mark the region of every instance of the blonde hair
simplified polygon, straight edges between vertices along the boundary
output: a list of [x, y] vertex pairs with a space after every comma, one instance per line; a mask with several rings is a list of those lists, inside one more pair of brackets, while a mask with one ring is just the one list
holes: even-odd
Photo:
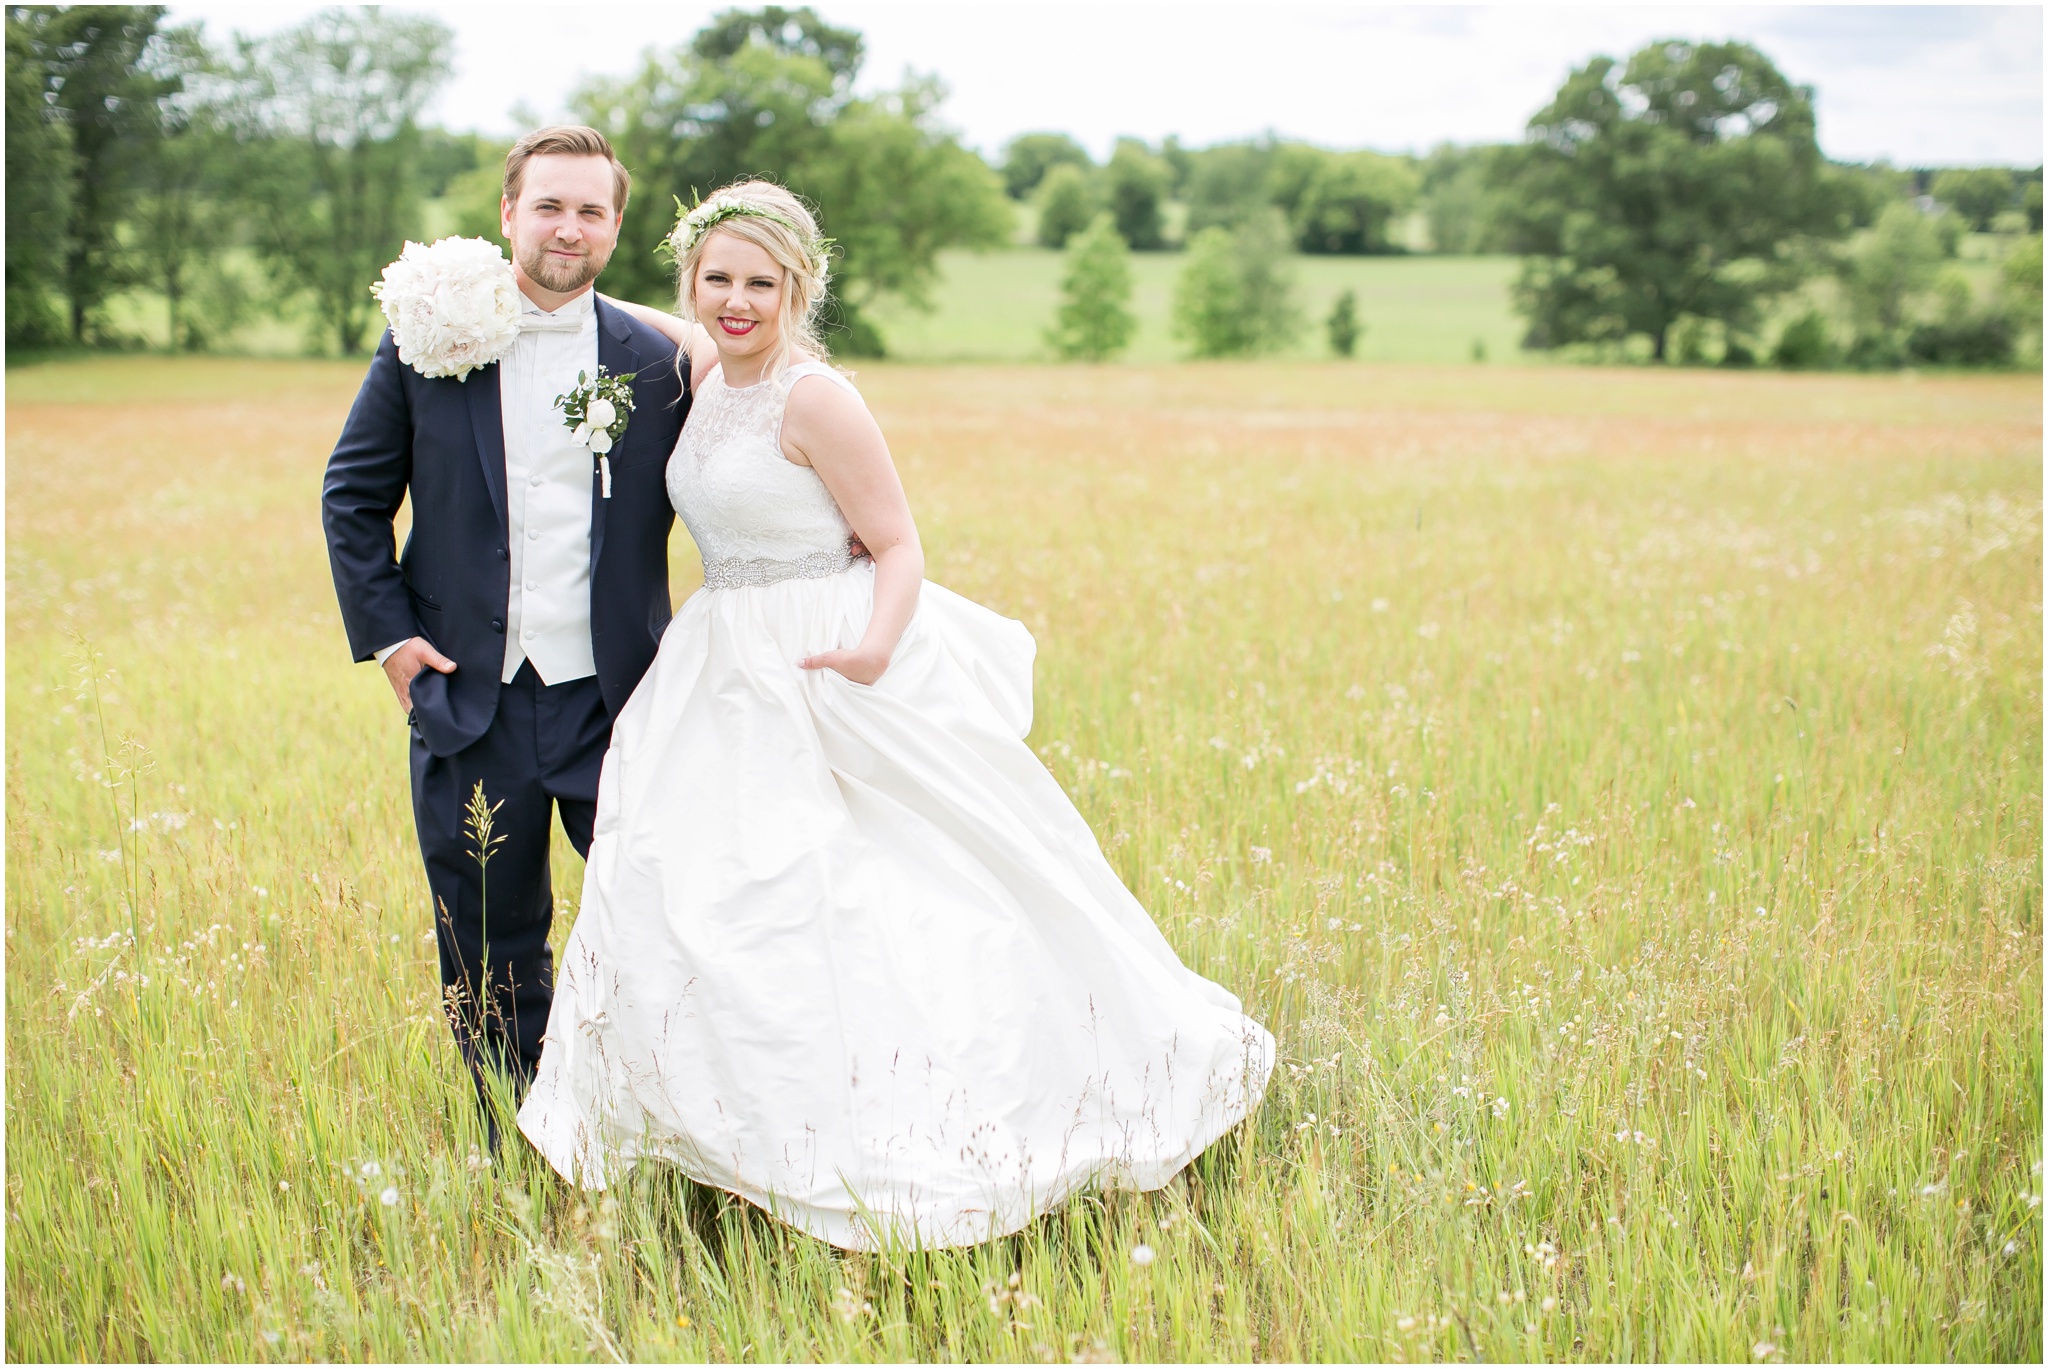
[[826, 298], [829, 275], [828, 257], [813, 214], [794, 193], [770, 181], [750, 179], [736, 182], [707, 197], [702, 208], [734, 201], [765, 212], [720, 214], [709, 229], [691, 235], [688, 215], [680, 219], [670, 241], [677, 247], [678, 313], [687, 320], [700, 323], [694, 308], [695, 276], [709, 240], [723, 232], [762, 248], [786, 273], [780, 320], [781, 354], [771, 369], [780, 370], [794, 350], [801, 349], [822, 362], [830, 355], [817, 324]]

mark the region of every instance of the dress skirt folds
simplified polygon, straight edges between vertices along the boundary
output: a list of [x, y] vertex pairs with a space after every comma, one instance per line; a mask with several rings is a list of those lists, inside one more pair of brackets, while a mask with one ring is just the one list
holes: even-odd
[[559, 1172], [586, 1187], [604, 1187], [640, 1158], [660, 1158], [839, 1247], [964, 1245], [1008, 1234], [1090, 1184], [1158, 1188], [1257, 1105], [1274, 1061], [1275, 1043], [1228, 991], [1186, 969], [1105, 859], [1089, 827], [1027, 744], [1034, 644], [1026, 628], [929, 582], [888, 670], [872, 687], [795, 664], [802, 656], [859, 643], [873, 609], [874, 567], [864, 560], [825, 576], [698, 591], [670, 624], [655, 662], [617, 721], [605, 766], [580, 911], [559, 966], [542, 1065], [518, 1117], [521, 1129]]

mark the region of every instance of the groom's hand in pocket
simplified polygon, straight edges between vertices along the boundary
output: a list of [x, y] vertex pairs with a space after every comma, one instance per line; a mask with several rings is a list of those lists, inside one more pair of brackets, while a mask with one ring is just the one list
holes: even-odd
[[409, 714], [412, 708], [410, 685], [413, 680], [423, 669], [432, 669], [444, 674], [452, 673], [457, 667], [455, 662], [440, 653], [424, 638], [415, 636], [387, 655], [382, 664], [401, 708]]

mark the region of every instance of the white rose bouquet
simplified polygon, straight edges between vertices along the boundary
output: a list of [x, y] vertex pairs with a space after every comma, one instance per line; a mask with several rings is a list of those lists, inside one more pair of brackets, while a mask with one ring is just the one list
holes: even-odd
[[407, 241], [400, 258], [386, 267], [379, 282], [370, 286], [388, 320], [401, 361], [428, 378], [451, 376], [463, 382], [470, 372], [497, 361], [507, 353], [520, 332], [521, 299], [511, 267], [498, 247], [481, 238], [447, 237], [429, 245]]
[[596, 454], [602, 497], [608, 499], [612, 494], [608, 453], [627, 430], [634, 403], [632, 384], [638, 373], [610, 374], [600, 365], [594, 380], [579, 370], [577, 385], [567, 393], [556, 398], [554, 406], [565, 411], [565, 424], [572, 429], [572, 441]]

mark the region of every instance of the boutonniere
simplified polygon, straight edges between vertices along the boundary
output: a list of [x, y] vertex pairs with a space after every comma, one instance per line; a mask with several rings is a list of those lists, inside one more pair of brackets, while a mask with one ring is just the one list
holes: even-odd
[[609, 374], [601, 364], [594, 379], [579, 371], [577, 385], [554, 401], [554, 406], [565, 411], [565, 424], [572, 429], [572, 441], [596, 454], [602, 498], [610, 499], [612, 492], [608, 454], [627, 430], [634, 402], [631, 384], [638, 373]]
[[511, 267], [498, 247], [480, 238], [447, 237], [429, 245], [407, 241], [399, 259], [385, 267], [380, 281], [370, 287], [388, 321], [401, 361], [428, 378], [451, 376], [463, 382], [469, 373], [497, 361], [507, 353], [520, 333], [521, 298]]

